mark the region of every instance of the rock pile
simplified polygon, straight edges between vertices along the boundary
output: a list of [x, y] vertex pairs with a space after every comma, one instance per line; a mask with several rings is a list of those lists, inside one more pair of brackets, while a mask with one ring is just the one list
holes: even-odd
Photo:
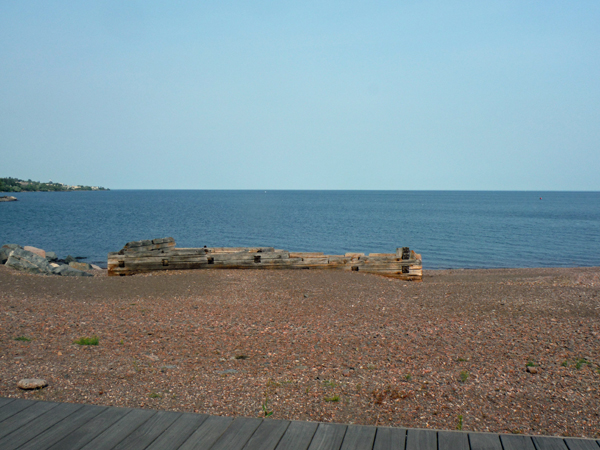
[[16, 197], [12, 196], [0, 196], [0, 202], [6, 202], [17, 201], [18, 199]]
[[93, 275], [85, 271], [93, 269], [90, 264], [78, 262], [72, 257], [72, 261], [65, 264], [58, 263], [57, 255], [53, 252], [45, 252], [44, 250], [28, 246], [22, 247], [16, 244], [5, 244], [0, 249], [0, 263], [17, 270], [34, 274], [89, 277]]

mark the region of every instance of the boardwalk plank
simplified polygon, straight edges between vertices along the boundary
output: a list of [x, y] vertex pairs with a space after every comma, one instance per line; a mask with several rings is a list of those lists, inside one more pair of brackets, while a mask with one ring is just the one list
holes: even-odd
[[537, 449], [538, 450], [568, 450], [567, 446], [562, 438], [555, 437], [537, 436], [533, 436], [532, 439]]
[[596, 441], [589, 439], [564, 438], [564, 440], [570, 450], [600, 450], [600, 448]]
[[35, 404], [37, 402], [30, 400], [16, 399], [15, 401], [11, 402], [0, 409], [0, 423], [12, 416], [16, 414], [24, 409], [29, 407]]
[[146, 449], [149, 450], [177, 450], [203, 422], [207, 419], [208, 415], [200, 414], [184, 413], [163, 433]]
[[109, 427], [133, 410], [126, 408], [107, 408], [99, 414], [92, 418], [86, 422], [49, 448], [52, 450], [65, 450], [63, 449], [78, 450], [84, 446]]
[[317, 429], [319, 424], [314, 422], [306, 422], [292, 421], [283, 436], [276, 448], [276, 450], [307, 450]]
[[142, 425], [136, 429], [130, 434], [113, 449], [118, 450], [133, 450], [147, 447], [149, 445], [159, 436], [174, 422], [182, 415], [182, 413], [161, 411], [156, 413]]
[[469, 436], [470, 446], [471, 450], [503, 450], [502, 445], [500, 441], [499, 435], [495, 434], [481, 433], [469, 433], [468, 436]]
[[438, 446], [439, 450], [469, 450], [469, 438], [467, 432], [455, 431], [438, 431]]
[[372, 450], [377, 428], [372, 426], [365, 426], [349, 425], [346, 431], [342, 445], [340, 450]]
[[242, 449], [246, 443], [261, 423], [263, 419], [249, 418], [236, 418], [222, 435], [211, 448], [211, 450], [229, 450]]
[[10, 398], [0, 397], [0, 408], [1, 408], [7, 404], [15, 400], [15, 399]]
[[58, 406], [58, 403], [50, 402], [37, 402], [30, 406], [20, 411], [0, 423], [0, 438], [1, 438], [17, 430], [45, 413]]
[[343, 439], [347, 429], [347, 425], [337, 424], [330, 424], [320, 423], [309, 446], [309, 450], [336, 450], [340, 449]]
[[435, 431], [427, 430], [420, 430], [408, 429], [407, 432], [406, 446], [406, 450], [437, 450], [437, 434]]
[[7, 435], [0, 440], [0, 449], [7, 450], [16, 448], [24, 444], [50, 428], [77, 411], [83, 407], [83, 405], [63, 403], [52, 409], [35, 419], [35, 424], [31, 424], [23, 427]]
[[263, 420], [250, 439], [244, 448], [244, 450], [274, 450], [278, 444], [290, 424], [290, 421], [278, 420]]
[[19, 448], [19, 450], [36, 450], [45, 449], [51, 446], [55, 443], [93, 418], [107, 409], [106, 407], [94, 406], [84, 406], [78, 410], [77, 413], [69, 417], [69, 420], [64, 420], [53, 426], [26, 443], [23, 447]]
[[111, 449], [123, 440], [154, 415], [156, 414], [156, 411], [146, 410], [133, 410], [120, 420], [108, 428], [94, 439], [83, 447], [82, 450], [106, 450]]
[[232, 417], [210, 416], [207, 420], [203, 422], [199, 428], [190, 436], [180, 448], [180, 450], [209, 449], [218, 440], [233, 421]]
[[381, 427], [377, 428], [373, 450], [405, 450], [406, 438], [406, 429], [401, 428]]
[[591, 439], [582, 439], [566, 438], [565, 443], [570, 450], [600, 450], [596, 441], [594, 441]]
[[504, 450], [536, 450], [532, 440], [530, 436], [508, 435], [501, 435], [500, 437]]

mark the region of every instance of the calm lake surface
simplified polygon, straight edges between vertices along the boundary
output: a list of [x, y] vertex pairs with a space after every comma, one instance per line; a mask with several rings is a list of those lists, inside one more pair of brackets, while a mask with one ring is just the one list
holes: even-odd
[[60, 258], [70, 254], [105, 267], [107, 252], [119, 250], [128, 241], [173, 236], [179, 247], [224, 246], [268, 246], [297, 251], [322, 251], [328, 254], [342, 254], [346, 252], [393, 252], [398, 247], [407, 246], [422, 254], [424, 269], [536, 267], [600, 266], [600, 192], [359, 191], [222, 191], [168, 190], [113, 190], [96, 192], [18, 193], [18, 202], [0, 203], [0, 244], [11, 243], [34, 246], [56, 252]]

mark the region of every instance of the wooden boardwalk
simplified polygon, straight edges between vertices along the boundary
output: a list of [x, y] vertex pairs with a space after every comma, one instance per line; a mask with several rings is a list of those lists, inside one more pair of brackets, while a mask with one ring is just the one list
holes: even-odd
[[183, 450], [200, 449], [317, 450], [351, 449], [446, 450], [600, 450], [600, 442], [590, 439], [580, 439], [429, 430], [363, 426], [250, 418], [236, 418], [184, 413], [14, 399], [0, 397], [0, 449], [60, 450], [81, 449], [130, 449]]

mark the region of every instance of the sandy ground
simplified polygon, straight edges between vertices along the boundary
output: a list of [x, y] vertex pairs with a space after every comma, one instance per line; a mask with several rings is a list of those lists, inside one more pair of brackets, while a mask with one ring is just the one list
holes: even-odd
[[[423, 283], [413, 283], [353, 272], [319, 271], [190, 271], [119, 277], [70, 278], [24, 275], [0, 265], [0, 396], [257, 417], [267, 414], [273, 418], [445, 429], [471, 430], [516, 433], [600, 437], [600, 268], [566, 269], [461, 270], [426, 272]], [[45, 378], [50, 386], [38, 391], [19, 391], [16, 381], [31, 377]], [[75, 345], [75, 339], [98, 336], [99, 345]]]

